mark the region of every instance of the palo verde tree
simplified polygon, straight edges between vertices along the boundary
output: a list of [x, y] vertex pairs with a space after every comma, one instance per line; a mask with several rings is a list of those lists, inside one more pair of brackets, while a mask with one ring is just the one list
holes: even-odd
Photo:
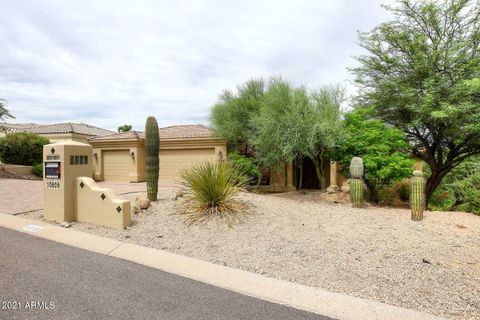
[[295, 87], [281, 78], [275, 77], [270, 80], [263, 98], [259, 115], [254, 120], [257, 130], [254, 142], [258, 159], [265, 167], [271, 167], [297, 160], [301, 163], [305, 157], [310, 158], [316, 167], [316, 172], [322, 188], [326, 189], [325, 177], [323, 166], [324, 154], [335, 147], [342, 135], [341, 124], [339, 119], [340, 89], [333, 87], [323, 87], [309, 95], [304, 87]]
[[264, 94], [265, 86], [263, 79], [252, 79], [237, 88], [237, 93], [227, 89], [220, 95], [219, 100], [213, 107], [210, 117], [210, 121], [214, 129], [218, 135], [227, 140], [232, 148], [241, 151], [240, 149], [247, 149], [251, 143], [250, 139], [255, 135], [255, 127], [252, 120], [258, 113], [260, 108], [261, 100]]
[[359, 33], [359, 43], [368, 53], [357, 57], [360, 65], [352, 70], [356, 76], [356, 82], [360, 88], [359, 105], [375, 107], [375, 117], [404, 131], [415, 156], [425, 161], [431, 169], [431, 175], [427, 181], [425, 190], [427, 203], [445, 175], [467, 158], [480, 152], [480, 2], [469, 0], [417, 1], [399, 0], [396, 6], [385, 6], [393, 15], [392, 20], [381, 24], [366, 33]]

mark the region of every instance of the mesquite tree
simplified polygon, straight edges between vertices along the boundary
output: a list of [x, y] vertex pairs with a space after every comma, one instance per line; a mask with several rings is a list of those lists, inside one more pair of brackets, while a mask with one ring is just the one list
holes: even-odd
[[146, 170], [147, 192], [148, 199], [152, 201], [156, 201], [158, 192], [159, 164], [159, 134], [158, 125], [156, 119], [152, 116], [148, 116], [145, 127], [145, 137], [146, 159]]
[[480, 2], [468, 0], [417, 1], [399, 0], [396, 6], [385, 6], [393, 15], [393, 19], [377, 26], [369, 32], [359, 34], [360, 45], [367, 50], [367, 54], [357, 57], [360, 66], [351, 70], [357, 75], [356, 81], [360, 88], [359, 104], [365, 106], [374, 106], [376, 112], [374, 116], [404, 131], [411, 146], [413, 154], [427, 163], [431, 170], [431, 174], [426, 183], [425, 191], [427, 205], [433, 193], [447, 173], [467, 158], [480, 152], [480, 49]]

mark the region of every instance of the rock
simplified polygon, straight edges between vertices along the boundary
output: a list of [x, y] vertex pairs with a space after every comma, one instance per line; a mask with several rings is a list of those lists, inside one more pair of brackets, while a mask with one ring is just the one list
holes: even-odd
[[72, 225], [68, 222], [63, 222], [59, 225], [62, 227], [66, 228], [70, 228], [71, 226]]
[[423, 257], [422, 262], [427, 264], [431, 264], [432, 263], [428, 260], [424, 258]]
[[139, 205], [137, 204], [135, 204], [133, 208], [133, 212], [136, 214], [142, 213], [140, 212], [142, 211]]
[[183, 191], [178, 191], [175, 196], [174, 200], [177, 200], [179, 198], [184, 196], [184, 195]]
[[125, 238], [130, 238], [131, 236], [127, 234], [126, 236], [125, 234]]
[[142, 197], [137, 197], [136, 202], [136, 203], [140, 208], [141, 209], [148, 209], [150, 206], [150, 201], [147, 197], [141, 196]]

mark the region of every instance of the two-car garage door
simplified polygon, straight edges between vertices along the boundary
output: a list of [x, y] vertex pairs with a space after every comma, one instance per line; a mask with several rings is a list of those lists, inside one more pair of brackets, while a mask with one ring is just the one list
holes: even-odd
[[159, 154], [160, 164], [159, 180], [169, 182], [178, 182], [184, 168], [190, 167], [201, 162], [211, 162], [215, 161], [215, 148], [202, 148], [200, 149], [162, 149]]
[[[197, 149], [161, 149], [159, 153], [160, 166], [159, 179], [162, 182], [178, 182], [180, 178], [183, 169], [202, 162], [215, 162], [215, 148], [199, 148]], [[105, 181], [121, 181], [128, 182], [130, 178], [130, 173], [135, 173], [135, 164], [129, 153], [129, 150], [103, 150], [103, 169]]]

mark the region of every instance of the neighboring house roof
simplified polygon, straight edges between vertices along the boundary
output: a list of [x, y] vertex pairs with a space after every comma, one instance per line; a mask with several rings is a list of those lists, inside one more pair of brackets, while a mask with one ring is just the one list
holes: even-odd
[[26, 132], [30, 132], [40, 134], [60, 134], [71, 133], [90, 136], [101, 136], [111, 134], [115, 132], [86, 124], [82, 123], [63, 123], [44, 125], [30, 123], [18, 123], [16, 124], [0, 124], [5, 128], [7, 133], [18, 132], [22, 131]]
[[13, 123], [15, 124], [9, 123], [0, 123], [0, 131], [1, 131], [9, 133], [24, 131], [24, 129], [33, 127], [38, 126], [38, 124], [32, 123]]
[[[214, 131], [206, 126], [202, 125], [176, 125], [167, 127], [159, 128], [159, 134], [161, 139], [178, 139], [201, 138], [206, 138], [215, 137]], [[90, 138], [89, 141], [123, 140], [140, 139], [144, 139], [144, 132], [131, 131], [127, 132], [124, 132], [107, 135], [106, 136]]]

